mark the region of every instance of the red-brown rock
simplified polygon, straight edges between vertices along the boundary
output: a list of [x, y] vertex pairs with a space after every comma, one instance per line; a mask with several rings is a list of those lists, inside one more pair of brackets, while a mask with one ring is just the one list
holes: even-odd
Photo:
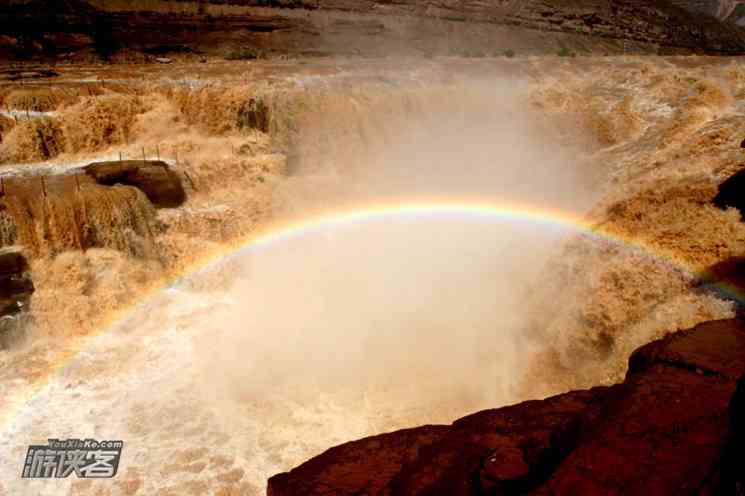
[[745, 323], [737, 319], [705, 323], [642, 347], [632, 355], [626, 381], [613, 387], [571, 392], [551, 398], [473, 414], [446, 426], [429, 426], [370, 437], [332, 449], [289, 472], [271, 477], [268, 492], [271, 496], [379, 494], [402, 495], [557, 494], [710, 494], [722, 491], [732, 495], [738, 481], [742, 485], [743, 429], [745, 387], [742, 383], [736, 396], [737, 380], [745, 374]]
[[720, 494], [741, 496], [745, 495], [745, 375], [739, 381], [737, 390], [730, 404], [730, 430], [728, 442], [723, 459], [722, 468], [721, 485], [718, 487]]
[[[268, 494], [273, 495], [295, 494], [340, 495], [358, 495], [363, 490], [371, 494], [378, 494], [401, 469], [404, 464], [417, 458], [419, 451], [438, 441], [449, 428], [442, 426], [425, 426], [417, 428], [399, 431], [344, 444], [333, 448], [305, 463], [288, 474], [278, 474], [271, 479]], [[333, 481], [330, 485], [327, 481]]]

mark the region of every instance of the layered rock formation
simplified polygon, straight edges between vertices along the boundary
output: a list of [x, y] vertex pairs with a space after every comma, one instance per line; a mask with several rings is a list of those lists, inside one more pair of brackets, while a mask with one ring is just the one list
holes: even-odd
[[269, 480], [269, 496], [295, 495], [424, 494], [711, 494], [717, 491], [733, 495], [737, 483], [742, 490], [742, 406], [743, 380], [738, 381], [745, 373], [745, 322], [738, 319], [708, 322], [639, 348], [630, 358], [628, 375], [622, 384], [563, 394], [540, 401], [531, 401], [500, 409], [483, 411], [458, 420], [448, 426], [427, 426], [370, 437], [335, 447], [287, 473], [276, 475]]
[[433, 54], [495, 54], [511, 48], [533, 53], [554, 53], [562, 49], [611, 51], [741, 53], [745, 52], [745, 38], [738, 27], [697, 11], [693, 13], [664, 1], [652, 3], [630, 0], [563, 2], [552, 0], [514, 0], [494, 2], [430, 2], [411, 0], [396, 2], [334, 0], [281, 2], [206, 2], [198, 10], [185, 4], [165, 1], [149, 3], [147, 12], [110, 6], [105, 2], [50, 2], [43, 0], [29, 0], [0, 7], [0, 23], [11, 27], [0, 43], [0, 53], [10, 58], [88, 50], [107, 58], [122, 47], [133, 48], [155, 55], [171, 51], [204, 51], [225, 54], [226, 47], [240, 46], [278, 53], [309, 54], [363, 54], [382, 55], [399, 52]]

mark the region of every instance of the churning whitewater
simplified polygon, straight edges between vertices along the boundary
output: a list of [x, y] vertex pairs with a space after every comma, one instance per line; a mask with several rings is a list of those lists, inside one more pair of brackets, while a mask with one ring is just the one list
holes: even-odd
[[[13, 460], [22, 459], [27, 438], [74, 437], [81, 429], [97, 438], [126, 439], [124, 476], [132, 478], [167, 459], [160, 478], [146, 478], [143, 488], [149, 493], [172, 484], [198, 488], [216, 478], [244, 477], [258, 493], [268, 475], [296, 464], [329, 444], [422, 422], [442, 423], [477, 409], [516, 400], [518, 382], [531, 344], [519, 339], [519, 306], [553, 244], [568, 233], [567, 227], [537, 228], [536, 223], [466, 215], [456, 211], [369, 220], [289, 238], [264, 249], [235, 256], [164, 291], [97, 338], [11, 418], [0, 438], [12, 449], [3, 454], [2, 467], [14, 467]], [[41, 494], [57, 494], [60, 481], [21, 482], [14, 487], [9, 472], [5, 489], [13, 493], [31, 488]], [[524, 257], [531, 257], [532, 265], [518, 263]], [[473, 285], [474, 280], [489, 281], [488, 285]]]
[[[34, 322], [24, 339], [0, 354], [1, 433], [0, 494], [96, 494], [101, 486], [79, 479], [21, 481], [18, 477], [28, 444], [75, 437], [125, 440], [113, 494], [202, 494], [219, 487], [226, 494], [263, 494], [268, 476], [292, 467], [334, 444], [413, 425], [450, 422], [466, 413], [600, 383], [611, 384], [623, 376], [629, 351], [671, 329], [733, 314], [731, 303], [693, 289], [697, 272], [742, 248], [745, 232], [736, 212], [700, 206], [733, 158], [725, 149], [739, 124], [737, 98], [745, 89], [740, 66], [697, 67], [694, 61], [599, 59], [583, 69], [533, 57], [509, 67], [521, 77], [507, 77], [473, 63], [473, 75], [452, 79], [447, 68], [423, 62], [407, 71], [388, 66], [381, 82], [376, 68], [349, 66], [335, 75], [287, 76], [274, 87], [248, 86], [240, 76], [192, 87], [164, 79], [146, 81], [135, 91], [107, 88], [16, 127], [1, 144], [0, 156], [15, 174], [44, 155], [35, 137], [45, 135], [53, 175], [100, 158], [159, 154], [183, 176], [189, 195], [183, 207], [156, 209], [126, 187], [76, 192], [67, 217], [50, 201], [16, 230], [9, 229], [8, 212], [0, 212], [0, 234], [40, 250], [30, 262], [36, 291], [29, 307]], [[82, 251], [68, 244], [83, 217], [93, 226], [98, 244]], [[279, 233], [269, 241], [232, 249], [261, 232]], [[683, 160], [705, 147], [712, 157], [702, 166]], [[467, 205], [522, 205], [503, 209], [467, 209]], [[262, 129], [241, 127], [246, 119], [263, 122]], [[193, 272], [217, 253], [218, 262]]]

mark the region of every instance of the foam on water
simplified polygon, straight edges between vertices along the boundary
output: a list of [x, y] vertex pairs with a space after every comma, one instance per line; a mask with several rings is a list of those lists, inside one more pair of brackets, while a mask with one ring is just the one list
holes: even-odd
[[[125, 447], [114, 494], [136, 479], [146, 495], [167, 488], [179, 492], [192, 488], [230, 487], [244, 494], [263, 494], [267, 476], [290, 468], [335, 443], [424, 422], [447, 422], [470, 411], [515, 400], [511, 387], [523, 365], [514, 351], [520, 347], [518, 302], [528, 278], [514, 271], [537, 271], [555, 240], [566, 233], [565, 228], [545, 229], [538, 235], [530, 225], [477, 217], [441, 216], [434, 218], [374, 221], [292, 237], [270, 250], [253, 251], [223, 263], [235, 264], [227, 273], [218, 265], [159, 294], [105, 334], [100, 335], [15, 416], [0, 435], [0, 442], [10, 448], [0, 453], [4, 489], [10, 494], [47, 495], [95, 490], [74, 480], [23, 480], [18, 477], [27, 445], [53, 438], [124, 439]], [[513, 264], [517, 245], [520, 257], [532, 256], [536, 264], [522, 269]], [[464, 238], [479, 240], [467, 247], [458, 241]], [[485, 286], [469, 284], [475, 280], [487, 281]], [[371, 248], [371, 239], [386, 240]], [[6, 396], [14, 387], [4, 384]]]

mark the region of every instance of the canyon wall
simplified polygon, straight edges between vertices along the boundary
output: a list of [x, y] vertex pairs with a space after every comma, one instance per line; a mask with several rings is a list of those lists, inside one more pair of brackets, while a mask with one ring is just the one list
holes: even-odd
[[194, 2], [90, 2], [47, 2], [43, 0], [29, 0], [0, 6], [0, 23], [9, 27], [0, 41], [0, 57], [15, 58], [83, 52], [108, 58], [122, 48], [153, 54], [172, 52], [196, 52], [225, 56], [233, 50], [249, 47], [261, 55], [389, 55], [393, 54], [436, 55], [469, 55], [500, 54], [508, 50], [524, 53], [556, 53], [563, 50], [600, 54], [625, 52], [738, 54], [745, 52], [745, 38], [739, 27], [662, 1], [652, 3], [635, 0], [564, 2], [553, 0], [531, 0], [491, 2], [435, 2], [411, 0], [393, 3], [372, 1], [356, 2], [341, 0], [282, 2], [212, 3], [201, 5]]

